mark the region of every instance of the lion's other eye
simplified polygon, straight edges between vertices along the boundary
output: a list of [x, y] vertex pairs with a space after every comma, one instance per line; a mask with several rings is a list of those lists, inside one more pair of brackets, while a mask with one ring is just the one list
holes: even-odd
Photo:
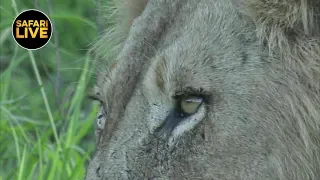
[[93, 100], [98, 101], [100, 104], [100, 109], [97, 116], [96, 121], [96, 130], [101, 131], [103, 130], [105, 125], [107, 112], [106, 111], [105, 104], [102, 100], [101, 96], [99, 92], [90, 92], [88, 95], [89, 98]]
[[106, 120], [106, 116], [107, 114], [103, 105], [101, 104], [103, 103], [101, 103], [99, 112], [97, 116], [97, 119], [96, 124], [98, 129], [103, 130], [105, 125]]
[[202, 97], [192, 96], [188, 96], [186, 97], [182, 97], [179, 104], [181, 113], [183, 113], [185, 115], [190, 115], [195, 113], [198, 109], [202, 103], [203, 102], [203, 98]]

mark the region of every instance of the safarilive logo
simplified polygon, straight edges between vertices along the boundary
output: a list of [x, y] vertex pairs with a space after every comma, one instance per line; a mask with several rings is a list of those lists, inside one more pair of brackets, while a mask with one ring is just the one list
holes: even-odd
[[47, 15], [42, 12], [38, 10], [32, 9], [24, 11], [17, 16], [13, 23], [12, 28], [12, 33], [14, 38], [17, 43], [18, 44], [22, 47], [29, 50], [35, 50], [41, 48], [46, 45], [49, 41], [52, 35], [52, 25], [50, 20]]

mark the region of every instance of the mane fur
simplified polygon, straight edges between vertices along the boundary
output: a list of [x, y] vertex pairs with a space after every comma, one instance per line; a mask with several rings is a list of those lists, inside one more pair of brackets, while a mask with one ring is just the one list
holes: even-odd
[[106, 5], [100, 8], [100, 14], [103, 14], [100, 24], [101, 23], [106, 27], [97, 40], [91, 49], [91, 54], [92, 53], [99, 58], [104, 59], [115, 59], [115, 57], [119, 52], [122, 48], [131, 26], [134, 19], [140, 15], [144, 9], [148, 1], [149, 0], [110, 0], [105, 3]]
[[[256, 31], [261, 43], [267, 46], [269, 51], [270, 56], [280, 58], [282, 64], [286, 67], [288, 74], [292, 76], [290, 79], [285, 79], [286, 82], [280, 82], [286, 85], [289, 91], [283, 94], [285, 101], [277, 102], [282, 112], [282, 116], [284, 123], [288, 126], [290, 131], [287, 131], [280, 128], [275, 133], [280, 136], [276, 137], [286, 153], [281, 152], [275, 161], [279, 164], [277, 168], [281, 179], [310, 179], [318, 179], [320, 175], [319, 169], [320, 165], [320, 0], [243, 0], [236, 4], [243, 12], [253, 20], [256, 25]], [[287, 157], [282, 155], [287, 153]], [[295, 142], [291, 141], [295, 138]], [[298, 132], [291, 132], [294, 130]]]
[[[285, 102], [281, 102], [286, 111], [281, 114], [286, 124], [298, 132], [287, 132], [281, 129], [276, 133], [284, 135], [279, 139], [279, 143], [283, 143], [283, 150], [288, 152], [286, 156], [279, 155], [275, 161], [279, 163], [278, 172], [283, 178], [288, 177], [292, 179], [316, 179], [320, 177], [320, 172], [315, 172], [320, 166], [320, 0], [231, 0], [241, 11], [255, 23], [256, 27], [257, 36], [270, 52], [270, 56], [280, 58], [285, 65], [290, 75], [295, 76], [288, 82], [284, 82], [290, 91], [284, 95]], [[114, 57], [122, 47], [128, 33], [133, 20], [140, 15], [149, 0], [136, 0], [118, 1], [114, 0], [113, 5], [107, 7], [108, 21], [113, 20], [112, 26], [108, 27], [106, 32], [100, 37], [98, 42], [93, 46], [93, 50], [97, 55], [103, 59], [115, 59]], [[288, 138], [294, 138], [302, 141], [295, 144], [290, 144]]]

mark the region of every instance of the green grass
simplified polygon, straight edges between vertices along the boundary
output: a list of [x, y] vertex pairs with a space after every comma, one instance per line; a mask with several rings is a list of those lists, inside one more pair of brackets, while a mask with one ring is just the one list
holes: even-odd
[[[83, 179], [87, 163], [94, 149], [93, 126], [98, 106], [86, 98], [86, 93], [94, 82], [94, 64], [92, 59], [87, 55], [89, 46], [94, 41], [98, 34], [96, 19], [96, 1], [90, 0], [2, 0], [0, 6], [0, 64], [0, 145], [0, 180], [15, 179], [22, 180]], [[54, 33], [49, 43], [44, 47], [35, 51], [28, 51], [17, 45], [13, 39], [11, 32], [11, 25], [17, 13], [30, 8], [38, 9], [46, 13], [52, 21], [54, 26]]]

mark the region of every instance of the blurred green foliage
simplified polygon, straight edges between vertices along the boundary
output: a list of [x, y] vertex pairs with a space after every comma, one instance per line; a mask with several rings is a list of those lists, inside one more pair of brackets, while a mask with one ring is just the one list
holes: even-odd
[[[83, 179], [87, 163], [94, 149], [93, 126], [98, 105], [86, 99], [86, 93], [95, 80], [93, 60], [87, 54], [91, 44], [98, 35], [97, 14], [97, 2], [92, 0], [1, 0], [0, 7], [0, 104], [0, 180], [15, 179], [31, 180], [38, 179]], [[16, 44], [12, 36], [11, 26], [16, 15], [26, 9], [38, 9], [47, 14], [53, 23], [54, 32], [49, 43], [41, 49], [29, 52]], [[39, 71], [43, 86], [37, 81], [35, 71]], [[48, 98], [50, 109], [46, 108], [44, 98]], [[36, 66], [32, 66], [32, 60], [36, 61]], [[42, 88], [44, 94], [40, 93]], [[49, 117], [52, 111], [52, 118]]]

